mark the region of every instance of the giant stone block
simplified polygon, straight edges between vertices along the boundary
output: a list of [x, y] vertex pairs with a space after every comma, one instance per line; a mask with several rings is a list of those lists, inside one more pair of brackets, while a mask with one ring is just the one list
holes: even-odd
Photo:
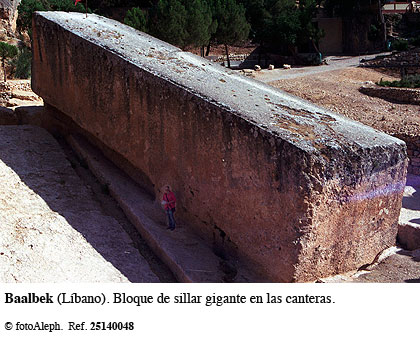
[[157, 196], [161, 187], [168, 183], [172, 185], [179, 202], [177, 213], [220, 250], [248, 262], [253, 268], [274, 281], [307, 281], [355, 269], [374, 260], [378, 253], [395, 244], [407, 165], [405, 143], [368, 127], [298, 99], [274, 88], [238, 75], [217, 65], [114, 21], [94, 15], [54, 12], [40, 12], [33, 16], [33, 88], [46, 102], [71, 119], [72, 123], [114, 155], [114, 161], [123, 160], [140, 171], [144, 187]]

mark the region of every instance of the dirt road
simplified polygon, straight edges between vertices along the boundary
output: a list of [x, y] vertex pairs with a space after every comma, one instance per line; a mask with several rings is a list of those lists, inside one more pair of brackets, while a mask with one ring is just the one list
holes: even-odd
[[271, 83], [279, 80], [294, 79], [318, 74], [341, 69], [358, 67], [358, 66], [362, 60], [367, 60], [372, 59], [379, 55], [387, 55], [391, 52], [385, 52], [380, 54], [359, 56], [331, 56], [325, 57], [326, 64], [318, 66], [295, 66], [287, 70], [280, 68], [272, 70], [265, 70], [258, 72], [255, 77], [256, 79], [266, 83]]

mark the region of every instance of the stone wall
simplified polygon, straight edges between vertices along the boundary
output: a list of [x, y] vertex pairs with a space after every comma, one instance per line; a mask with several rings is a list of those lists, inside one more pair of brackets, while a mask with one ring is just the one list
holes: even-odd
[[178, 198], [177, 215], [218, 248], [245, 261], [274, 281], [311, 281], [321, 277], [352, 270], [372, 261], [379, 252], [395, 243], [406, 172], [406, 148], [403, 142], [370, 128], [302, 101], [273, 88], [247, 78], [111, 20], [92, 15], [48, 12], [35, 14], [33, 25], [33, 90], [57, 111], [56, 118], [70, 120], [70, 124], [100, 146], [118, 166], [136, 168], [138, 175], [131, 175], [155, 196], [158, 204], [163, 184], [171, 184]]
[[408, 51], [394, 53], [390, 55], [384, 56], [380, 56], [374, 59], [366, 61], [360, 64], [361, 67], [374, 68], [378, 71], [382, 72], [389, 75], [400, 76], [420, 74], [420, 48], [415, 48], [415, 49]]
[[420, 137], [418, 136], [398, 135], [397, 137], [405, 142], [407, 146], [407, 154], [409, 158], [409, 164], [407, 169], [408, 173], [414, 174], [416, 175], [420, 175]]
[[319, 49], [324, 55], [329, 54], [335, 54], [343, 52], [343, 28], [342, 19], [338, 17], [336, 18], [318, 18], [317, 21], [319, 29], [323, 30], [325, 34], [319, 41]]
[[368, 86], [362, 86], [359, 91], [367, 95], [384, 99], [391, 102], [396, 103], [416, 105], [420, 105], [420, 89], [403, 88], [385, 87], [374, 85], [370, 85]]

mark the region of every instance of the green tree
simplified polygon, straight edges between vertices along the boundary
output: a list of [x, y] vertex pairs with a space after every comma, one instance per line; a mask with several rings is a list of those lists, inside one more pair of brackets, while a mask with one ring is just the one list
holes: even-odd
[[299, 34], [301, 30], [301, 20], [300, 22], [298, 7], [295, 0], [241, 0], [242, 4], [246, 7], [246, 13], [247, 19], [251, 24], [251, 38], [258, 43], [262, 47], [267, 46], [272, 47], [277, 49], [290, 51], [294, 54], [294, 47], [297, 46]]
[[382, 6], [386, 3], [386, 0], [323, 0], [319, 2], [324, 6], [324, 9], [328, 12], [330, 16], [339, 16], [348, 17], [357, 16], [357, 13], [363, 10], [368, 6], [373, 5], [377, 8], [378, 15], [381, 10]]
[[213, 16], [217, 22], [217, 28], [213, 36], [213, 40], [220, 44], [224, 44], [229, 68], [230, 68], [230, 63], [228, 47], [230, 45], [234, 45], [247, 39], [251, 28], [250, 24], [247, 22], [245, 14], [245, 9], [243, 5], [236, 2], [236, 0], [214, 0], [213, 12]]
[[266, 20], [270, 17], [270, 13], [268, 9], [267, 2], [266, 0], [242, 0], [240, 1], [246, 9], [246, 17], [251, 26], [250, 34], [250, 38], [255, 41], [259, 43], [263, 42]]
[[47, 8], [45, 1], [35, 0], [22, 0], [18, 7], [18, 11], [17, 26], [20, 31], [26, 31], [31, 32], [32, 20], [32, 16], [33, 12], [38, 11], [45, 11]]
[[31, 50], [25, 47], [21, 48], [19, 48], [19, 52], [17, 56], [13, 61], [13, 65], [15, 68], [15, 72], [14, 74], [15, 78], [24, 79], [28, 79], [31, 75], [31, 63], [32, 55]]
[[124, 23], [140, 31], [147, 32], [147, 13], [141, 9], [137, 7], [135, 7], [130, 10], [129, 9], [124, 19]]
[[[32, 38], [32, 16], [33, 12], [38, 11], [68, 11], [85, 12], [85, 8], [80, 1], [75, 7], [74, 0], [22, 0], [18, 7], [18, 13], [17, 26], [20, 31], [28, 31], [28, 33]], [[88, 9], [89, 13], [91, 11]]]
[[214, 31], [212, 14], [209, 4], [206, 0], [183, 0], [183, 4], [187, 12], [186, 33], [185, 43], [188, 45], [200, 46], [201, 47], [208, 44], [210, 40], [211, 36]]
[[266, 3], [268, 7], [267, 11], [269, 15], [264, 19], [264, 30], [262, 34], [264, 37], [264, 41], [273, 47], [280, 48], [287, 48], [290, 52], [294, 53], [294, 49], [297, 44], [298, 38], [298, 34], [301, 28], [300, 24], [299, 15], [294, 0], [284, 0], [280, 1], [268, 0]]
[[324, 32], [315, 26], [313, 20], [317, 16], [319, 1], [315, 0], [300, 0], [299, 3], [299, 19], [300, 27], [297, 40], [299, 44], [304, 45], [309, 42], [311, 43], [315, 50], [319, 53], [318, 44], [319, 40], [324, 36]]
[[316, 16], [321, 0], [301, 0], [297, 2], [294, 0], [241, 0], [242, 4], [246, 7], [246, 16], [252, 27], [251, 32], [251, 38], [255, 41], [259, 43], [261, 47], [268, 46], [281, 51], [288, 51], [295, 55], [295, 46], [306, 46], [308, 43], [313, 45], [317, 51], [317, 43], [323, 34], [314, 24], [313, 20]]
[[187, 11], [182, 3], [177, 0], [158, 0], [156, 4], [150, 9], [150, 34], [158, 38], [177, 46], [182, 47], [186, 44], [187, 32], [186, 30], [187, 26]]
[[6, 60], [11, 59], [17, 56], [18, 54], [18, 48], [5, 42], [0, 42], [0, 57], [2, 62], [2, 66], [4, 75], [4, 82], [8, 81], [7, 80], [6, 75]]
[[209, 42], [213, 29], [212, 14], [207, 0], [160, 0], [153, 5], [148, 11], [135, 7], [128, 11], [124, 20], [126, 24], [144, 32], [148, 32], [157, 37], [173, 44], [184, 48], [188, 46], [204, 46]]

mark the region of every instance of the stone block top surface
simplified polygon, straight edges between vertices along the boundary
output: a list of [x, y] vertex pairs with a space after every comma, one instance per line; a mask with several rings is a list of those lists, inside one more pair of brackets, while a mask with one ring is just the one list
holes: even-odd
[[141, 69], [184, 89], [219, 107], [235, 114], [243, 119], [307, 152], [319, 153], [324, 149], [336, 149], [354, 147], [354, 149], [368, 149], [380, 146], [396, 145], [404, 145], [403, 141], [392, 137], [357, 122], [314, 105], [258, 81], [235, 74], [234, 71], [226, 69], [217, 64], [182, 50], [116, 21], [92, 14], [85, 17], [85, 14], [60, 12], [36, 12], [35, 20], [40, 17], [50, 21], [79, 37], [113, 53]]

